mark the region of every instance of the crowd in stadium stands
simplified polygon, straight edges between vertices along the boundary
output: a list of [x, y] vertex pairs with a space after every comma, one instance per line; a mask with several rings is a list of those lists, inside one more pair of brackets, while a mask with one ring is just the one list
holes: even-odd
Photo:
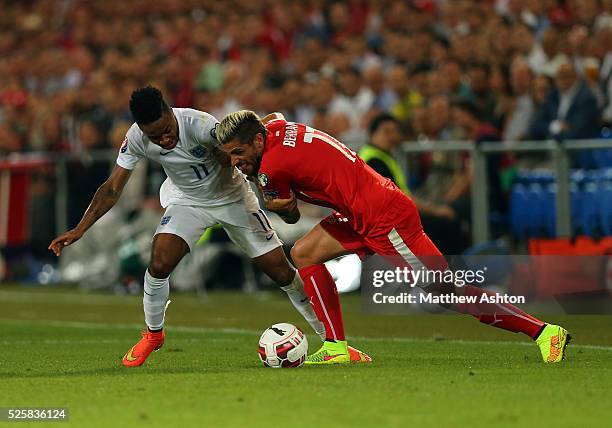
[[[0, 154], [41, 150], [78, 153], [99, 148], [118, 147], [131, 121], [127, 103], [132, 89], [149, 83], [160, 88], [174, 106], [202, 109], [220, 118], [232, 111], [246, 107], [260, 114], [281, 110], [289, 120], [299, 121], [325, 131], [356, 148], [368, 140], [368, 123], [383, 111], [399, 119], [404, 140], [510, 140], [607, 138], [612, 117], [612, 0], [348, 0], [344, 1], [156, 0], [105, 1], [35, 0], [1, 2], [0, 27]], [[460, 187], [469, 167], [465, 156], [438, 153], [423, 156], [411, 173], [409, 184], [426, 199], [453, 203], [466, 196], [470, 186]], [[511, 155], [497, 158], [498, 172], [516, 161]]]

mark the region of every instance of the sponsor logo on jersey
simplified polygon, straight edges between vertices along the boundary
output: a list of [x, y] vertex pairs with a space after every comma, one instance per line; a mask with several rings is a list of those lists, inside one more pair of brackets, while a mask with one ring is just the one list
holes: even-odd
[[258, 181], [261, 186], [264, 187], [268, 184], [268, 178], [266, 174], [264, 173], [258, 175]]
[[120, 153], [122, 153], [122, 154], [126, 152], [128, 148], [128, 139], [127, 134], [126, 137], [124, 139], [120, 148]]
[[162, 217], [160, 224], [163, 226], [168, 224], [172, 216], [166, 216]]
[[205, 147], [200, 146], [196, 146], [189, 151], [193, 156], [197, 158], [202, 158], [206, 156], [207, 150]]

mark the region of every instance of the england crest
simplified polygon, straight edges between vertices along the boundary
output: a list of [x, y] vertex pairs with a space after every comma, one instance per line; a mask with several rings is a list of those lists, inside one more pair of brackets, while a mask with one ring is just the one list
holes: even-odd
[[196, 146], [190, 150], [190, 152], [193, 156], [197, 158], [202, 158], [206, 156], [207, 150], [205, 147], [200, 146]]
[[258, 175], [258, 181], [261, 187], [265, 187], [268, 183], [268, 178], [266, 174], [264, 173]]

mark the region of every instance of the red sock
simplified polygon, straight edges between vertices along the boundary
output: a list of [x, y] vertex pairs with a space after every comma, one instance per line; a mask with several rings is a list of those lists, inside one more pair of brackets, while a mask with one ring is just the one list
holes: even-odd
[[535, 339], [544, 326], [545, 323], [531, 316], [513, 305], [506, 303], [497, 303], [479, 302], [480, 297], [483, 293], [494, 297], [497, 293], [492, 292], [469, 285], [464, 287], [465, 291], [464, 296], [478, 296], [476, 303], [464, 303], [457, 305], [457, 311], [463, 313], [469, 314], [477, 318], [480, 322], [491, 325], [495, 327], [515, 332], [521, 332]]
[[304, 290], [306, 295], [310, 298], [310, 302], [318, 318], [323, 322], [326, 332], [326, 339], [331, 340], [345, 340], [344, 328], [340, 303], [335, 283], [331, 275], [324, 264], [318, 264], [299, 269], [298, 271], [304, 283]]

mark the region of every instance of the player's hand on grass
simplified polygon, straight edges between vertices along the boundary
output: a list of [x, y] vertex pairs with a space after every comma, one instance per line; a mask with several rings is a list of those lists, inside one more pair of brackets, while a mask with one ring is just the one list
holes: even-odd
[[73, 229], [55, 238], [51, 243], [48, 248], [49, 250], [53, 251], [56, 256], [60, 255], [64, 247], [70, 245], [76, 241], [81, 238], [82, 234], [74, 229]]

